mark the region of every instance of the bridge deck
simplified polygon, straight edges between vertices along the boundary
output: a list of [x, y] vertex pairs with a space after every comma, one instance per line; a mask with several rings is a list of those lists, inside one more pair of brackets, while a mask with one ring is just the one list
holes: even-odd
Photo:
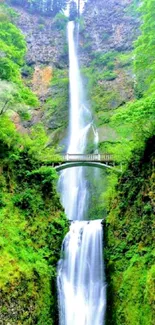
[[61, 156], [61, 158], [62, 158], [60, 162], [100, 162], [102, 163], [113, 162], [113, 155], [109, 154], [66, 154]]

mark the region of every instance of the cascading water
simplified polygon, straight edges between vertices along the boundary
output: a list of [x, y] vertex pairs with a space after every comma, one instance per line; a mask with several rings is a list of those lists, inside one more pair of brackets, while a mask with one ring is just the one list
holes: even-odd
[[[65, 237], [62, 247], [62, 258], [59, 262], [58, 269], [58, 279], [57, 277], [58, 288], [60, 320], [60, 325], [103, 325], [105, 312], [106, 300], [106, 287], [104, 274], [103, 255], [103, 227], [100, 220], [88, 221], [82, 221], [88, 219], [86, 214], [87, 210], [88, 190], [84, 167], [76, 167], [68, 169], [61, 174], [59, 182], [59, 191], [61, 192], [62, 202], [69, 220], [73, 220], [71, 224], [69, 233]], [[74, 36], [75, 25], [74, 22], [68, 22], [69, 59], [70, 95], [70, 109], [69, 132], [69, 138], [68, 153], [77, 154], [84, 153], [87, 145], [87, 135], [92, 127], [94, 136], [94, 143], [97, 150], [98, 134], [93, 125], [91, 113], [85, 104], [82, 82], [79, 69]]]
[[[69, 130], [69, 144], [66, 152], [74, 154], [84, 153], [86, 147], [87, 139], [87, 135], [92, 125], [92, 119], [91, 114], [85, 104], [82, 81], [81, 79], [76, 51], [76, 45], [74, 39], [74, 33], [75, 27], [74, 22], [69, 22], [68, 27], [69, 58], [69, 62], [70, 70], [69, 68], [70, 90], [70, 107]], [[62, 203], [65, 208], [65, 211], [70, 221], [71, 220], [83, 220], [85, 213], [87, 209], [87, 190], [86, 181], [84, 175], [84, 168], [73, 168], [63, 172], [60, 178], [59, 187], [60, 191], [62, 194]]]
[[63, 250], [64, 257], [59, 263], [58, 285], [59, 289], [60, 311], [60, 325], [103, 325], [105, 306], [105, 287], [104, 280], [103, 257], [103, 251], [102, 226], [100, 220], [95, 220], [90, 222], [86, 221], [76, 221], [71, 224], [70, 231], [64, 239], [62, 250]]

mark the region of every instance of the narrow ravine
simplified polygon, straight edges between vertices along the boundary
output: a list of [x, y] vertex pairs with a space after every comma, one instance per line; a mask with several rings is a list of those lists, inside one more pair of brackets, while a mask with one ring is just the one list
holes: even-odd
[[[59, 308], [59, 319], [60, 325], [104, 325], [106, 301], [106, 288], [104, 272], [103, 249], [103, 226], [100, 220], [88, 221], [89, 217], [87, 212], [88, 206], [88, 199], [89, 193], [85, 176], [85, 167], [73, 167], [61, 173], [59, 183], [59, 190], [61, 193], [62, 203], [65, 209], [66, 214], [71, 222], [70, 230], [64, 240], [62, 247], [62, 258], [59, 262], [58, 269], [58, 276], [57, 280], [58, 286]], [[67, 152], [71, 154], [80, 154], [85, 152], [88, 134], [91, 127], [94, 134], [94, 142], [97, 151], [98, 134], [93, 125], [90, 111], [86, 104], [83, 88], [82, 79], [80, 73], [78, 60], [75, 27], [75, 23], [71, 21], [68, 25], [69, 64], [70, 92], [69, 140]]]

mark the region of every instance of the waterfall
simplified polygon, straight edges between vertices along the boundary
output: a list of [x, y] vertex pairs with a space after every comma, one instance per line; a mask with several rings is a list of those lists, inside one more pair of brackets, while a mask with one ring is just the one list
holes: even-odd
[[[103, 260], [103, 227], [101, 220], [85, 221], [88, 219], [87, 210], [88, 194], [87, 181], [85, 175], [85, 167], [74, 167], [62, 172], [59, 181], [59, 190], [61, 194], [62, 203], [69, 220], [72, 220], [69, 233], [66, 236], [62, 245], [62, 257], [58, 265], [58, 275], [57, 279], [59, 308], [59, 319], [60, 325], [103, 325], [104, 321], [106, 301], [106, 289]], [[80, 73], [76, 50], [75, 33], [75, 26], [74, 22], [68, 22], [69, 61], [70, 97], [69, 135], [67, 152], [73, 154], [80, 154], [85, 152], [89, 133], [91, 128], [94, 135], [94, 144], [97, 151], [98, 139], [98, 134], [93, 124], [92, 116], [86, 104], [83, 89], [82, 79]]]
[[[70, 97], [70, 105], [69, 128], [69, 141], [67, 151], [69, 153], [75, 154], [84, 153], [85, 151], [87, 140], [87, 135], [89, 131], [92, 126], [92, 117], [90, 112], [85, 103], [82, 80], [80, 74], [80, 73], [76, 51], [76, 45], [74, 39], [74, 35], [75, 27], [74, 22], [70, 21], [68, 25], [68, 32], [69, 54], [69, 61]], [[71, 220], [83, 220], [87, 210], [87, 203], [88, 195], [87, 186], [84, 174], [84, 168], [73, 168], [62, 172], [59, 183], [59, 189], [62, 194], [62, 203], [65, 208], [65, 211], [70, 221]]]
[[86, 221], [76, 221], [71, 224], [70, 230], [64, 240], [62, 248], [62, 253], [65, 257], [61, 259], [59, 263], [58, 282], [60, 306], [60, 325], [103, 325], [104, 314], [105, 310], [105, 287], [104, 280], [103, 257], [103, 251], [102, 247], [103, 245], [101, 220], [95, 220], [90, 222]]

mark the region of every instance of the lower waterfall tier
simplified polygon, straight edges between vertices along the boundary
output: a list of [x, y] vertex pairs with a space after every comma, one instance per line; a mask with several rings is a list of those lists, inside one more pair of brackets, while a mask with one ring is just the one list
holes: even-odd
[[95, 220], [93, 221], [76, 221], [71, 223], [70, 230], [66, 236], [62, 245], [62, 258], [59, 263], [58, 270], [58, 287], [59, 297], [60, 319], [60, 325], [103, 325], [106, 305], [106, 287], [103, 260], [103, 225], [101, 224], [101, 220]]

